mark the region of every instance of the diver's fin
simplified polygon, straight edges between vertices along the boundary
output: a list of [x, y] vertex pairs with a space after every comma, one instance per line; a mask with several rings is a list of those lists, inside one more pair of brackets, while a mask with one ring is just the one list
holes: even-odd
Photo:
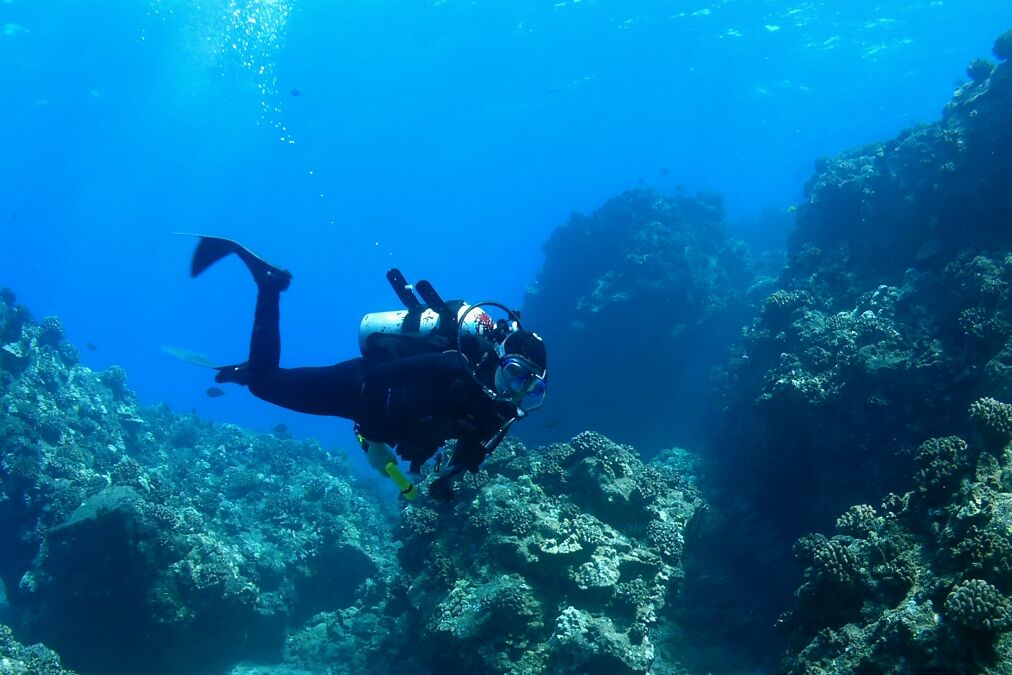
[[202, 367], [212, 369], [217, 369], [220, 367], [213, 362], [210, 358], [203, 354], [172, 346], [166, 345], [162, 345], [161, 350], [166, 353], [185, 362]]
[[286, 290], [292, 278], [291, 273], [279, 267], [272, 265], [237, 242], [229, 239], [203, 235], [189, 235], [197, 236], [199, 240], [191, 261], [191, 276], [195, 278], [224, 257], [234, 253], [242, 260], [252, 274], [258, 286], [266, 286], [275, 288], [279, 291]]
[[232, 240], [216, 237], [200, 236], [191, 261], [191, 276], [195, 278], [222, 258], [230, 254], [239, 252], [243, 247]]
[[236, 383], [244, 386], [248, 384], [249, 379], [248, 370], [248, 361], [240, 364], [222, 366], [215, 363], [206, 355], [177, 347], [162, 345], [162, 351], [187, 363], [217, 371], [214, 378], [216, 383]]

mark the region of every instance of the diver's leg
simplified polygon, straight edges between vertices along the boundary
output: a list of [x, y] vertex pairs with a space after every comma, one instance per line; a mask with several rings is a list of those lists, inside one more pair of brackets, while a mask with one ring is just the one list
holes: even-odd
[[292, 276], [288, 271], [270, 264], [236, 242], [218, 237], [201, 237], [191, 262], [191, 275], [196, 277], [223, 257], [235, 253], [249, 269], [258, 287], [258, 291], [248, 361], [242, 364], [219, 368], [215, 378], [217, 382], [229, 382], [248, 386], [252, 394], [263, 400], [299, 412], [359, 419], [362, 411], [362, 391], [364, 379], [364, 359], [356, 359], [325, 367], [285, 369], [279, 368], [281, 347], [280, 328], [280, 294], [289, 287]]
[[261, 373], [266, 373], [279, 368], [281, 348], [280, 325], [280, 290], [259, 283], [253, 325], [250, 341], [248, 368], [252, 376]]
[[251, 335], [248, 361], [242, 364], [220, 367], [215, 378], [216, 382], [249, 385], [253, 378], [267, 374], [279, 368], [281, 347], [280, 328], [280, 293], [287, 285], [287, 278], [283, 288], [276, 278], [258, 282], [258, 291]]
[[343, 417], [349, 419], [361, 419], [364, 411], [362, 392], [365, 370], [364, 359], [357, 358], [330, 366], [320, 367], [306, 367], [287, 369], [254, 370], [250, 371], [249, 390], [257, 397], [268, 402], [302, 413]]
[[218, 368], [215, 380], [220, 383], [248, 384], [251, 372], [259, 370], [266, 371], [278, 368], [280, 357], [279, 311], [280, 293], [287, 289], [292, 279], [291, 273], [269, 263], [235, 241], [218, 237], [200, 236], [191, 261], [191, 275], [197, 277], [222, 258], [235, 254], [245, 264], [257, 285], [258, 291], [253, 329], [251, 335], [249, 359], [246, 363]]
[[362, 389], [364, 378], [364, 359], [354, 359], [331, 366], [284, 369], [279, 367], [281, 347], [280, 326], [280, 289], [260, 283], [258, 292], [248, 359], [246, 363], [219, 369], [216, 381], [246, 385], [254, 395], [263, 400], [302, 413], [345, 417], [351, 419], [358, 418], [362, 408]]

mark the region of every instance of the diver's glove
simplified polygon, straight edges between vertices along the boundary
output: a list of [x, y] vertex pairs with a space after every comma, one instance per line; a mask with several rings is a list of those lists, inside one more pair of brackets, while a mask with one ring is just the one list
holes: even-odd
[[428, 490], [428, 494], [437, 501], [444, 503], [449, 501], [453, 498], [454, 494], [452, 487], [452, 483], [456, 476], [466, 470], [467, 466], [453, 462], [446, 473], [440, 476], [429, 483]]
[[366, 453], [368, 463], [382, 475], [392, 480], [399, 490], [401, 495], [410, 501], [416, 498], [418, 493], [414, 485], [400, 470], [393, 452], [388, 444], [381, 442], [368, 441], [361, 434], [357, 434], [358, 439]]
[[453, 499], [454, 493], [451, 484], [453, 476], [447, 475], [436, 479], [431, 482], [428, 487], [428, 493], [431, 498], [438, 502], [443, 503], [449, 502]]

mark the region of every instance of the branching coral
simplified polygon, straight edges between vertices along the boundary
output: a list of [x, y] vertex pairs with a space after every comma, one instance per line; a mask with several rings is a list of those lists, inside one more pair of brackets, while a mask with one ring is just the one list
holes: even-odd
[[945, 599], [944, 608], [945, 616], [956, 625], [966, 630], [974, 632], [1000, 632], [1012, 629], [1012, 606], [998, 589], [986, 581], [979, 579], [971, 579], [956, 586]]
[[970, 417], [978, 430], [982, 435], [990, 450], [999, 450], [1012, 440], [1012, 404], [1004, 403], [991, 398], [983, 398], [974, 402], [970, 408]]
[[915, 459], [919, 468], [913, 477], [920, 495], [931, 503], [946, 498], [958, 485], [959, 478], [969, 461], [967, 443], [959, 437], [949, 436], [930, 439], [919, 446], [915, 453]]

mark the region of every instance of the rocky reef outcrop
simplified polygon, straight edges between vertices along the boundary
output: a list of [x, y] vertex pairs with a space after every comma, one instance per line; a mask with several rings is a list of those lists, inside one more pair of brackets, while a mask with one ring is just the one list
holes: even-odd
[[551, 352], [549, 397], [540, 415], [545, 426], [540, 428], [535, 421], [519, 432], [525, 440], [548, 441], [569, 437], [587, 428], [587, 420], [593, 420], [593, 429], [649, 452], [674, 444], [687, 445], [699, 441], [706, 409], [709, 369], [720, 361], [737, 334], [746, 293], [755, 276], [747, 247], [727, 236], [721, 199], [714, 195], [664, 197], [648, 190], [632, 190], [610, 200], [591, 215], [576, 214], [553, 232], [544, 247], [545, 259], [541, 272], [524, 300], [524, 323], [544, 336]]
[[[478, 668], [493, 672], [678, 672], [680, 666], [670, 629], [684, 574], [683, 557], [704, 512], [687, 452], [668, 449], [646, 465], [633, 450], [590, 432], [563, 443], [532, 449], [508, 439], [477, 473], [463, 477], [455, 501], [445, 505], [424, 498], [396, 509], [397, 500], [352, 477], [343, 455], [282, 436], [257, 434], [138, 404], [119, 367], [98, 374], [81, 365], [55, 317], [36, 322], [5, 291], [0, 300], [0, 532], [0, 577], [7, 592], [15, 633], [0, 628], [0, 646], [12, 672], [64, 673], [50, 647], [78, 672], [194, 673], [457, 672]], [[46, 644], [25, 649], [13, 639]]]
[[[64, 340], [59, 319], [47, 318], [37, 324], [6, 290], [0, 296], [0, 541], [0, 569], [19, 640], [42, 643], [58, 652], [66, 664], [83, 673], [219, 673], [238, 660], [280, 661], [287, 636], [322, 612], [354, 612], [356, 607], [384, 602], [396, 562], [390, 537], [393, 499], [354, 479], [343, 455], [325, 451], [315, 443], [247, 432], [231, 425], [213, 425], [192, 416], [141, 406], [127, 387], [124, 370], [114, 367], [98, 374], [79, 364], [75, 348]], [[362, 643], [347, 663], [363, 665], [372, 652]], [[41, 664], [46, 654], [33, 652]]]
[[414, 638], [412, 653], [433, 672], [535, 673], [540, 672], [609, 673], [679, 672], [678, 656], [665, 645], [666, 628], [683, 579], [682, 555], [697, 528], [703, 505], [692, 479], [691, 461], [684, 451], [668, 450], [646, 464], [630, 449], [589, 431], [569, 441], [532, 450], [510, 440], [494, 452], [480, 473], [466, 476], [453, 504], [441, 505], [422, 500], [405, 508], [400, 527], [403, 545], [398, 554], [410, 583], [405, 592], [407, 621]]
[[0, 675], [75, 675], [75, 673], [62, 667], [58, 655], [42, 645], [25, 646], [14, 639], [11, 629], [7, 625], [0, 624]]
[[865, 503], [850, 508], [838, 518], [834, 536], [809, 535], [798, 541], [794, 551], [804, 570], [804, 584], [797, 590], [795, 608], [784, 617], [783, 626], [791, 636], [793, 646], [784, 666], [789, 673], [918, 672], [975, 673], [1006, 673], [1012, 660], [1012, 502], [1012, 406], [987, 397], [973, 403], [968, 414], [976, 432], [967, 439], [950, 435], [926, 440], [914, 451], [914, 489], [902, 495], [888, 494], [877, 507]]
[[725, 414], [716, 445], [724, 453], [719, 472], [754, 512], [790, 531], [789, 539], [809, 529], [831, 526], [833, 516], [854, 500], [908, 488], [914, 458], [910, 452], [923, 438], [966, 431], [961, 411], [983, 394], [1007, 398], [1012, 394], [1012, 129], [1012, 64], [1004, 62], [958, 89], [939, 122], [910, 129], [895, 138], [821, 161], [806, 188], [807, 202], [800, 206], [784, 272], [747, 329], [738, 355], [723, 371]]

